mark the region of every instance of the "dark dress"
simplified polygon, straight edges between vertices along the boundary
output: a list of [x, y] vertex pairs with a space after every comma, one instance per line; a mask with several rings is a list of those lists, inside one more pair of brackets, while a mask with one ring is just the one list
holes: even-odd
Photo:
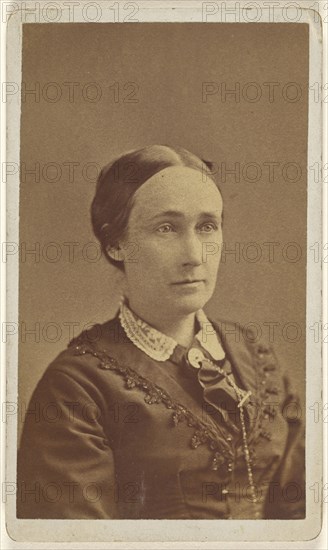
[[228, 373], [232, 372], [239, 387], [253, 392], [244, 407], [249, 450], [258, 500], [254, 503], [250, 496], [237, 401], [225, 377], [219, 374], [214, 362], [196, 370], [188, 362], [185, 349], [178, 344], [167, 361], [156, 361], [135, 346], [127, 337], [117, 317], [80, 334], [49, 366], [34, 392], [29, 408], [35, 414], [27, 414], [18, 457], [17, 517], [22, 518], [103, 519], [300, 519], [305, 517], [304, 480], [304, 436], [299, 403], [270, 346], [226, 336], [236, 328], [226, 323], [213, 323], [226, 353], [226, 358], [217, 363]]

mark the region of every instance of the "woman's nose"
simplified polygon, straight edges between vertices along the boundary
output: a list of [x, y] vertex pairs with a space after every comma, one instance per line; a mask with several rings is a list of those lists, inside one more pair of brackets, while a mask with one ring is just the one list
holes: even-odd
[[182, 252], [181, 256], [184, 264], [196, 265], [200, 265], [202, 262], [202, 243], [197, 234], [193, 232], [187, 234], [182, 241]]

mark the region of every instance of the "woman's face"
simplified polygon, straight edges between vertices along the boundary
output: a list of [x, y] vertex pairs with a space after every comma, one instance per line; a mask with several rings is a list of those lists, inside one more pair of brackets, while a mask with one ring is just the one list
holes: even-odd
[[222, 239], [222, 199], [219, 191], [212, 180], [204, 177], [202, 173], [191, 168], [183, 167], [169, 167], [159, 172], [148, 180], [136, 191], [125, 238], [120, 244], [124, 260], [124, 265], [130, 305], [138, 314], [146, 319], [152, 317], [151, 312], [159, 313], [166, 318], [177, 317], [190, 314], [202, 308], [211, 297], [215, 287], [220, 258]]

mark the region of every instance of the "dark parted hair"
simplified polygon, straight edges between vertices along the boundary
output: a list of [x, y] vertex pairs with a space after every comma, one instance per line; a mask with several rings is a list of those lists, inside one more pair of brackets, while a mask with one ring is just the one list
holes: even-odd
[[110, 263], [123, 270], [123, 263], [113, 259], [108, 255], [106, 248], [110, 247], [117, 248], [119, 241], [123, 238], [126, 231], [135, 193], [139, 187], [155, 174], [168, 167], [185, 167], [192, 168], [203, 173], [205, 177], [211, 177], [212, 163], [201, 159], [196, 155], [181, 147], [173, 147], [162, 145], [151, 145], [140, 149], [127, 152], [103, 167], [98, 177], [96, 191], [91, 207], [91, 217], [94, 234], [99, 241], [103, 252]]

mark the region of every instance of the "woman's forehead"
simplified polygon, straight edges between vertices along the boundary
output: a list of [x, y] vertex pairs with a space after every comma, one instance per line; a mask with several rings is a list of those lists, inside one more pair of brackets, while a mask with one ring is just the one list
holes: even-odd
[[211, 210], [222, 208], [222, 197], [215, 183], [206, 174], [192, 168], [179, 166], [174, 166], [163, 169], [150, 178], [136, 191], [135, 195], [134, 206], [138, 209], [156, 211], [173, 211], [182, 212], [190, 210], [207, 209], [211, 206]]

